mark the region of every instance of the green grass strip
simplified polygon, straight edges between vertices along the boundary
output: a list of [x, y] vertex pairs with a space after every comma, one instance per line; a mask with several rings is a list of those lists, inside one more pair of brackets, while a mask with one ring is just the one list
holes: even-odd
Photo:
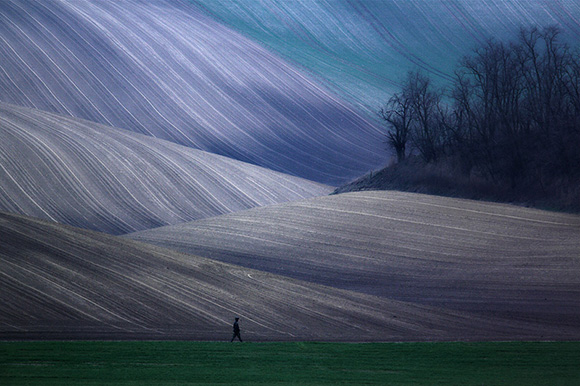
[[38, 342], [0, 342], [0, 385], [222, 385], [226, 384], [247, 385], [338, 385], [342, 384], [363, 385], [406, 384], [505, 385], [580, 385], [580, 342], [433, 343], [251, 343], [207, 342], [87, 342], [83, 341], [65, 342], [42, 341]]

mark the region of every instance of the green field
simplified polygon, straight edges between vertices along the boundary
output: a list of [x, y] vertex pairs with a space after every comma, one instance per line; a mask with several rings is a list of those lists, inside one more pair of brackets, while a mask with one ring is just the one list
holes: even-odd
[[285, 385], [355, 384], [360, 385], [408, 384], [507, 385], [580, 385], [580, 342], [438, 343], [239, 343], [203, 342], [61, 342], [38, 342], [0, 342], [0, 385], [150, 385], [225, 384], [248, 385], [252, 384]]

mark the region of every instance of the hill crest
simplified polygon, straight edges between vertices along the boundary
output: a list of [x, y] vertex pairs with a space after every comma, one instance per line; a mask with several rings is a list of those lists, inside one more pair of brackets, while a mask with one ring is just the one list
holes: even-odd
[[[99, 233], [8, 214], [0, 213], [0, 283], [3, 289], [0, 293], [0, 339], [165, 339], [230, 340], [233, 316], [241, 316], [244, 339], [251, 341], [282, 340], [319, 340], [340, 341], [494, 339], [538, 334], [538, 327], [524, 322], [512, 327], [508, 322], [430, 307], [422, 306], [331, 288], [206, 259]], [[569, 332], [561, 330], [558, 336], [568, 336]]]
[[563, 327], [578, 326], [579, 314], [580, 263], [577, 258], [580, 252], [580, 216], [490, 203], [392, 191], [372, 191], [340, 194], [269, 206], [179, 225], [130, 234], [129, 238], [252, 268], [339, 288], [397, 300], [493, 317], [506, 317], [514, 321], [534, 320], [541, 324]]
[[382, 161], [380, 131], [371, 120], [319, 84], [305, 72], [245, 37], [208, 17], [185, 0], [145, 2], [141, 1], [106, 2], [98, 1], [68, 2], [37, 2], [10, 0], [0, 2], [0, 50], [3, 54], [1, 69], [7, 76], [0, 77], [0, 86], [4, 91], [1, 101], [84, 119], [145, 134], [323, 183], [337, 184], [362, 173]]
[[77, 119], [0, 103], [0, 180], [0, 210], [8, 211], [115, 234], [119, 234], [198, 219], [253, 207], [325, 194], [331, 190], [327, 186], [238, 161], [127, 131], [112, 128]]

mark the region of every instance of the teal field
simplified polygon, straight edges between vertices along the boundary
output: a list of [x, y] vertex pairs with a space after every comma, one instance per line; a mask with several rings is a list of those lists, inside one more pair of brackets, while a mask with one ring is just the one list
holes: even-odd
[[370, 385], [398, 384], [525, 385], [580, 385], [580, 342], [435, 343], [247, 343], [205, 342], [126, 342], [45, 341], [41, 342], [0, 342], [0, 385], [205, 385], [228, 384], [306, 385], [343, 384]]

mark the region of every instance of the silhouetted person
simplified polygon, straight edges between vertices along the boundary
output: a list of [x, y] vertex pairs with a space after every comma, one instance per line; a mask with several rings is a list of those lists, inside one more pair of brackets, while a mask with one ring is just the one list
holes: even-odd
[[231, 340], [232, 343], [237, 336], [241, 343], [242, 341], [242, 339], [240, 333], [240, 328], [238, 322], [239, 318], [237, 316], [233, 325], [233, 336]]

